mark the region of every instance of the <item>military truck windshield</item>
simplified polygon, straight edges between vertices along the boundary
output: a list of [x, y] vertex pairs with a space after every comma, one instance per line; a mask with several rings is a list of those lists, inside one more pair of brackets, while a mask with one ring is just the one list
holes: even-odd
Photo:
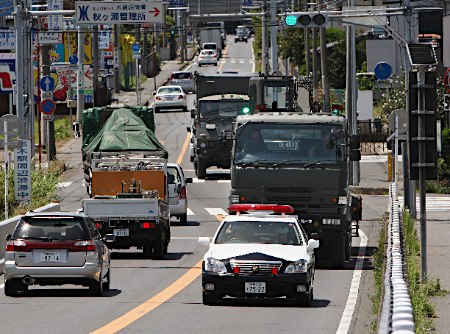
[[314, 162], [311, 166], [320, 166], [328, 164], [335, 164], [343, 160], [343, 145], [344, 141], [343, 136], [336, 135], [339, 131], [337, 126], [318, 124], [295, 124], [259, 123], [257, 124], [246, 124], [240, 127], [236, 133], [236, 138], [234, 158], [234, 163], [246, 166], [253, 166], [252, 162], [266, 165], [268, 164], [274, 167], [285, 166], [292, 164], [299, 164], [303, 165]]
[[266, 81], [263, 86], [263, 103], [268, 107], [266, 108], [271, 108], [273, 102], [276, 101], [277, 103], [277, 107], [284, 109], [289, 108], [289, 94], [291, 94], [290, 89], [286, 82]]
[[217, 118], [233, 118], [233, 119], [239, 115], [243, 115], [248, 111], [249, 101], [245, 100], [223, 101], [225, 100], [215, 100], [211, 101], [200, 101], [200, 118], [202, 119], [209, 120]]

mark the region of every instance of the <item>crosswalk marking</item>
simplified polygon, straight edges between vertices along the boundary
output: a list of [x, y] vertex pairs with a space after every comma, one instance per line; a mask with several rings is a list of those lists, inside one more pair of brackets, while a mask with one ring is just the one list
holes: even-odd
[[231, 183], [231, 180], [218, 180], [217, 183]]
[[[450, 209], [450, 197], [446, 196], [427, 195], [426, 198], [426, 211], [433, 212], [440, 212], [449, 211]], [[420, 212], [420, 199], [418, 196], [416, 199], [416, 210]], [[402, 208], [404, 205], [404, 198], [403, 196], [399, 196], [399, 204]]]
[[205, 208], [206, 211], [211, 215], [227, 215], [227, 213], [221, 208]]
[[205, 180], [203, 179], [193, 178], [193, 183], [205, 183]]
[[192, 211], [191, 209], [187, 208], [187, 215], [190, 216], [195, 215]]
[[74, 182], [61, 182], [57, 184], [57, 187], [60, 188], [67, 188]]

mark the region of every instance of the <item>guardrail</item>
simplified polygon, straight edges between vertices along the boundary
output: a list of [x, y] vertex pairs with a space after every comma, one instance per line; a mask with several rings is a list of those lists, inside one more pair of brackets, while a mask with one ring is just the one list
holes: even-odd
[[404, 278], [405, 270], [403, 243], [403, 232], [400, 223], [400, 209], [398, 199], [396, 183], [390, 184], [388, 240], [386, 265], [384, 281], [384, 295], [379, 323], [379, 334], [394, 333], [411, 334], [415, 333], [415, 327], [411, 300], [407, 284]]
[[[19, 220], [21, 216], [16, 216], [0, 222], [0, 273], [4, 272], [3, 271], [4, 265], [4, 260], [6, 243], [5, 236], [12, 233]], [[60, 211], [60, 203], [51, 203], [44, 206], [34, 210], [36, 212]]]

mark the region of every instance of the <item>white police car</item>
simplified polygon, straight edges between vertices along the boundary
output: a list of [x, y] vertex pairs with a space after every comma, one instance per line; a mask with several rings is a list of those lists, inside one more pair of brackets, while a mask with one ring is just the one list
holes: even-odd
[[290, 216], [285, 214], [294, 212], [293, 208], [288, 205], [258, 204], [233, 204], [227, 209], [238, 214], [226, 216], [212, 240], [206, 237], [198, 238], [201, 244], [209, 246], [208, 250], [204, 256], [202, 270], [203, 304], [214, 305], [224, 297], [247, 298], [270, 298], [285, 297], [287, 302], [292, 302], [296, 305], [309, 305], [313, 298], [313, 285], [315, 269], [314, 249], [320, 246], [317, 238], [308, 240], [307, 236], [296, 216]]

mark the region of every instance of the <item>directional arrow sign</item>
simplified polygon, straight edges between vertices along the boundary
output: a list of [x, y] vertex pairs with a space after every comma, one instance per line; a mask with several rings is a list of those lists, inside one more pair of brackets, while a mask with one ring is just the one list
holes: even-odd
[[55, 82], [54, 79], [50, 76], [45, 76], [41, 78], [40, 82], [40, 86], [42, 90], [46, 92], [52, 92], [55, 86]]
[[150, 14], [150, 15], [153, 14], [153, 17], [157, 17], [160, 13], [161, 12], [157, 7], [153, 7], [153, 9], [148, 11]]

